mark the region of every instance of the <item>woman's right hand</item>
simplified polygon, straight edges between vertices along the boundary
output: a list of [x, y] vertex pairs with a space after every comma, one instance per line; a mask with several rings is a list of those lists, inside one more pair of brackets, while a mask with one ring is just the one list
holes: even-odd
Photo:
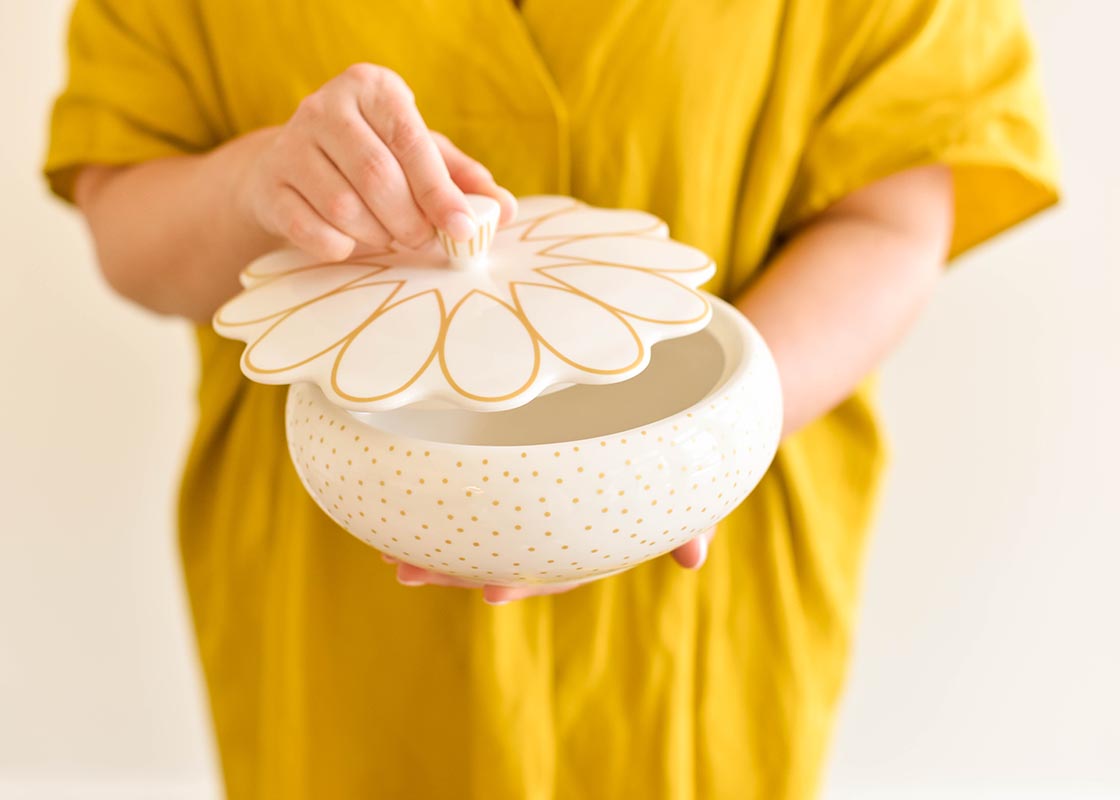
[[437, 227], [460, 242], [475, 234], [476, 222], [463, 192], [489, 195], [501, 204], [503, 223], [514, 216], [516, 203], [512, 194], [497, 185], [487, 169], [454, 146], [447, 138], [428, 130], [415, 104], [413, 94], [402, 78], [387, 68], [366, 64], [354, 65], [304, 99], [286, 124], [251, 134], [258, 138], [239, 186], [238, 205], [261, 230], [323, 260], [343, 260], [361, 244], [380, 248], [393, 240], [415, 249], [428, 241]]

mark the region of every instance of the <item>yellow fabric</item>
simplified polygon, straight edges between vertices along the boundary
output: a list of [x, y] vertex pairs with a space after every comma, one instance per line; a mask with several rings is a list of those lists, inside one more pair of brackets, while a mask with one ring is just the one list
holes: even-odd
[[[237, 370], [241, 346], [200, 328], [199, 424], [182, 486], [180, 523], [183, 560], [230, 798], [673, 798], [804, 798], [816, 789], [851, 640], [858, 574], [884, 454], [867, 388], [785, 443], [758, 491], [722, 526], [704, 570], [690, 574], [664, 558], [567, 594], [492, 609], [460, 589], [402, 588], [375, 552], [332, 525], [301, 488], [284, 449], [283, 389], [249, 384]], [[957, 253], [1053, 202], [1054, 180], [1030, 48], [1014, 0], [885, 0], [843, 4], [825, 0], [528, 0], [520, 13], [510, 1], [78, 0], [70, 37], [70, 78], [54, 112], [46, 171], [56, 192], [66, 197], [77, 165], [123, 163], [206, 149], [252, 128], [284, 122], [301, 98], [354, 61], [390, 65], [411, 83], [427, 121], [485, 163], [515, 193], [568, 192], [596, 205], [646, 208], [668, 220], [674, 236], [710, 252], [722, 267], [710, 288], [730, 298], [743, 288], [783, 235], [848, 191], [920, 162], [949, 162], [957, 178]]]

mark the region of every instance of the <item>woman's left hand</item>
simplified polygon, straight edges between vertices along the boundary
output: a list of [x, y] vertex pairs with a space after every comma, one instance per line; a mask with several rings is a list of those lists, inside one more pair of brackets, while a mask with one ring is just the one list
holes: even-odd
[[[398, 582], [409, 587], [429, 585], [476, 589], [482, 589], [483, 599], [491, 605], [502, 605], [512, 601], [537, 596], [563, 593], [596, 579], [572, 582], [511, 587], [481, 583], [423, 569], [382, 555], [384, 561], [396, 565]], [[706, 560], [709, 546], [716, 529], [712, 528], [672, 551], [671, 556], [685, 569], [699, 569]]]

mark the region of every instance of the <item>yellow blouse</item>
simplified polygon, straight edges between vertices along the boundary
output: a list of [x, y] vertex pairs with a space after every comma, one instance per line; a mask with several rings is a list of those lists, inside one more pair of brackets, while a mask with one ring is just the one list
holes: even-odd
[[[664, 558], [567, 594], [492, 608], [462, 589], [401, 587], [374, 551], [330, 523], [299, 484], [284, 448], [283, 389], [251, 384], [238, 373], [240, 346], [199, 327], [199, 421], [180, 496], [181, 548], [229, 798], [617, 799], [802, 798], [816, 788], [850, 646], [859, 572], [884, 452], [866, 388], [784, 444], [772, 469], [752, 497], [724, 523], [704, 569], [692, 574]], [[667, 220], [675, 237], [708, 251], [722, 267], [709, 288], [731, 298], [744, 287], [783, 235], [846, 193], [898, 170], [934, 160], [952, 165], [957, 189], [956, 254], [1054, 202], [1054, 167], [1045, 134], [1032, 53], [1015, 0], [527, 0], [520, 12], [510, 0], [77, 0], [69, 41], [70, 75], [54, 111], [45, 170], [55, 191], [66, 198], [77, 165], [120, 164], [203, 150], [256, 127], [284, 122], [301, 98], [355, 61], [387, 64], [410, 82], [426, 120], [484, 163], [515, 193], [569, 193], [596, 205], [645, 208]]]

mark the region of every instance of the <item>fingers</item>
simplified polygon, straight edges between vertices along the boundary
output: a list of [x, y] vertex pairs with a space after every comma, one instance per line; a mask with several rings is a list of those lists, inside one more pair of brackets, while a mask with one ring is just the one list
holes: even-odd
[[509, 587], [493, 585], [488, 585], [483, 588], [483, 598], [489, 605], [503, 605], [513, 601], [531, 597], [564, 593], [580, 586], [583, 582], [534, 585], [519, 587]]
[[679, 565], [687, 569], [698, 569], [702, 567], [707, 557], [710, 542], [715, 533], [715, 527], [697, 536], [685, 544], [672, 551], [672, 556]]
[[312, 148], [307, 158], [294, 167], [294, 177], [305, 199], [327, 223], [356, 241], [375, 246], [386, 246], [393, 237], [374, 215], [328, 155], [322, 149]]
[[490, 585], [428, 570], [402, 562], [390, 556], [382, 554], [382, 558], [385, 562], [396, 566], [396, 575], [398, 582], [405, 586], [416, 587], [428, 585], [472, 589], [482, 588], [484, 601], [492, 605], [503, 605], [510, 602], [535, 596], [557, 594], [569, 591], [588, 581], [583, 581], [555, 584], [548, 584], [512, 587]]
[[672, 556], [679, 565], [687, 569], [699, 569], [706, 559], [707, 549], [707, 543], [703, 536], [698, 536], [673, 551]]
[[486, 194], [499, 202], [503, 223], [514, 218], [517, 203], [511, 193], [498, 186], [488, 171], [442, 136], [432, 133], [427, 127], [404, 80], [388, 69], [367, 64], [355, 65], [304, 99], [288, 123], [275, 131], [252, 172], [250, 201], [262, 227], [316, 256], [336, 260], [350, 255], [358, 245], [376, 251], [395, 241], [415, 250], [427, 244], [438, 227], [456, 240], [467, 241], [477, 233], [477, 221], [464, 193]]
[[452, 180], [442, 157], [425, 123], [416, 107], [412, 93], [401, 78], [388, 69], [358, 67], [354, 76], [362, 81], [364, 90], [359, 95], [359, 107], [363, 116], [403, 169], [414, 200], [428, 220], [457, 240], [466, 241], [477, 233], [477, 224], [462, 192]]
[[516, 199], [512, 193], [497, 184], [489, 170], [480, 163], [464, 153], [443, 134], [432, 132], [433, 138], [445, 162], [452, 180], [465, 193], [486, 195], [498, 201], [501, 207], [500, 225], [507, 223], [515, 219], [517, 208]]
[[478, 588], [482, 586], [481, 582], [474, 582], [456, 577], [430, 571], [402, 562], [397, 562], [397, 581], [406, 586], [416, 586], [431, 585], [464, 588]]
[[393, 239], [411, 248], [418, 248], [434, 236], [433, 221], [428, 218], [416, 203], [402, 167], [386, 145], [378, 138], [356, 106], [339, 110], [336, 124], [325, 126], [317, 132], [317, 141], [331, 161], [335, 163], [376, 219], [390, 234]]
[[357, 245], [355, 239], [338, 230], [325, 221], [298, 191], [292, 187], [285, 185], [277, 190], [272, 200], [273, 228], [300, 249], [317, 258], [326, 261], [341, 261], [347, 258]]

